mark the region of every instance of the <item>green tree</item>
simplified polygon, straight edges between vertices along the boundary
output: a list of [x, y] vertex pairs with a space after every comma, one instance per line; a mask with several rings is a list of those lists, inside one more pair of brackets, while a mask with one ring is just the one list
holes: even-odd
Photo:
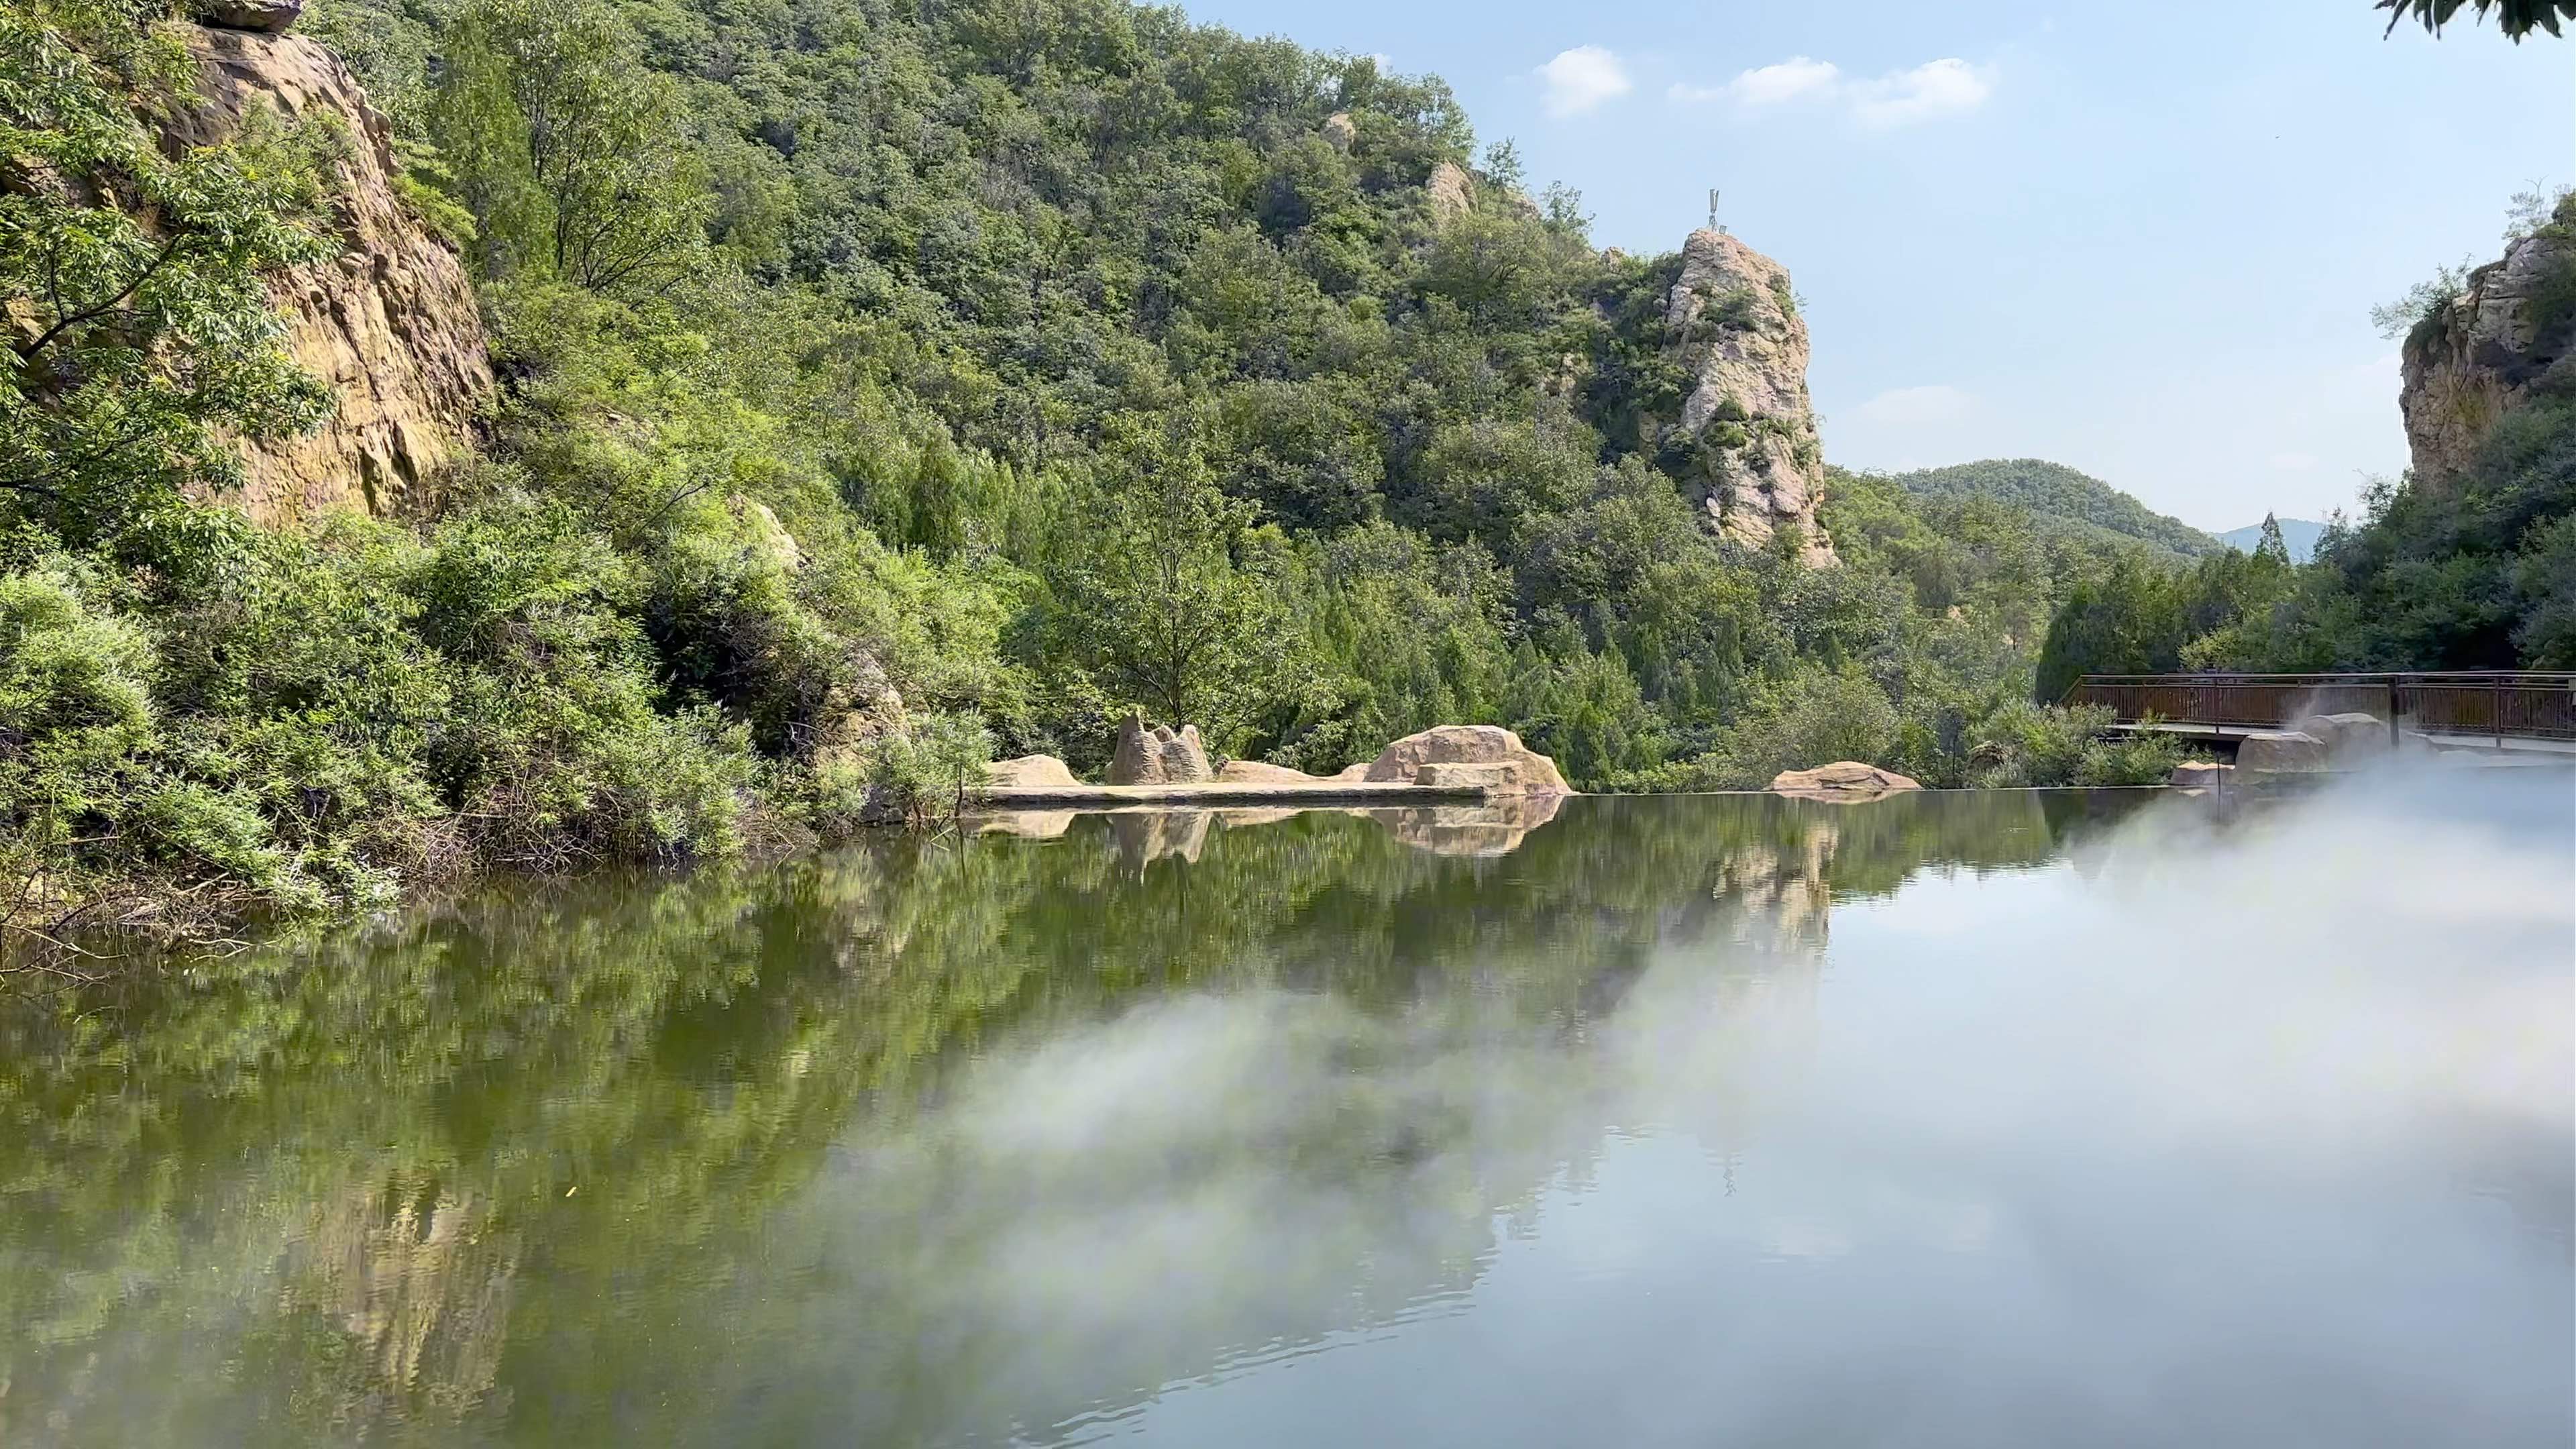
[[257, 124], [240, 144], [164, 152], [139, 119], [186, 97], [194, 66], [142, 8], [104, 0], [38, 0], [0, 7], [0, 285], [9, 365], [0, 380], [0, 500], [74, 544], [110, 536], [193, 487], [221, 488], [239, 482], [239, 462], [220, 434], [269, 439], [308, 428], [328, 412], [328, 391], [289, 359], [264, 283], [278, 269], [323, 258], [331, 248], [316, 228], [328, 134]]
[[1223, 493], [1194, 447], [1130, 444], [1106, 464], [1111, 476], [1098, 495], [1092, 546], [1060, 568], [1052, 581], [1062, 608], [1054, 638], [1079, 658], [1106, 693], [1146, 706], [1159, 720], [1199, 724], [1214, 739], [1225, 740], [1257, 704], [1275, 672], [1282, 645], [1276, 626], [1276, 584], [1256, 571], [1267, 561], [1251, 528], [1252, 507]]
[[2280, 527], [2275, 514], [2268, 511], [2261, 523], [2255, 556], [2286, 567], [2290, 562], [2290, 556]]
[[593, 291], [639, 293], [663, 289], [689, 271], [702, 251], [714, 200], [701, 153], [689, 133], [687, 105], [673, 77], [650, 70], [631, 28], [600, 0], [474, 0], [449, 32], [446, 72], [430, 111], [433, 136], [452, 168], [484, 241], [486, 269], [496, 275], [532, 265]]

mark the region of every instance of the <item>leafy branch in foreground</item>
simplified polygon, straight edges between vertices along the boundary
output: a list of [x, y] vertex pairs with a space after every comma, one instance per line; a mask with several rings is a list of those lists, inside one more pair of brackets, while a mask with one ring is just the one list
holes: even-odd
[[2388, 27], [2390, 33], [2410, 15], [2436, 36], [2465, 4], [2481, 20], [2493, 12], [2501, 32], [2517, 43], [2537, 27], [2554, 36], [2561, 35], [2561, 19], [2576, 19], [2576, 0], [2375, 0], [2374, 8], [2392, 12]]

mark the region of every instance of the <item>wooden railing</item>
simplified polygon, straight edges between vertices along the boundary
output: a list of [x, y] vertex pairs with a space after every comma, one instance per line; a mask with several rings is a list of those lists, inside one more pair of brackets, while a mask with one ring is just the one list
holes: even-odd
[[2437, 673], [2084, 675], [2066, 692], [2063, 703], [2105, 705], [2124, 723], [2148, 719], [2225, 728], [2280, 728], [2309, 715], [2362, 711], [2422, 733], [2576, 741], [2576, 674], [2499, 671]]

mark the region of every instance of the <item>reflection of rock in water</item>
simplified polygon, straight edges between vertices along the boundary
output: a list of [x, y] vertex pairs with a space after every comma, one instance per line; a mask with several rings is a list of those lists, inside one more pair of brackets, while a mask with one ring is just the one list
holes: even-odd
[[1557, 794], [1496, 795], [1476, 804], [1366, 809], [1352, 812], [1377, 821], [1406, 845], [1435, 854], [1449, 856], [1493, 857], [1507, 854], [1520, 846], [1527, 835], [1554, 819], [1565, 797]]
[[1311, 807], [1297, 806], [1224, 809], [1215, 812], [1216, 823], [1227, 828], [1246, 828], [1275, 823], [1295, 817]]
[[1720, 861], [1712, 894], [1727, 912], [1733, 940], [1761, 942], [1785, 949], [1821, 950], [1827, 944], [1831, 898], [1830, 870], [1840, 835], [1831, 823], [1817, 822], [1806, 831], [1803, 839], [1745, 846]]
[[1198, 861], [1207, 839], [1213, 813], [1206, 810], [1144, 810], [1111, 812], [1107, 818], [1122, 864], [1138, 871], [1156, 861], [1175, 856], [1194, 864]]
[[503, 1348], [518, 1254], [516, 1235], [496, 1228], [489, 1203], [471, 1194], [461, 1195], [427, 1175], [401, 1173], [376, 1188], [352, 1188], [324, 1201], [297, 1255], [288, 1296], [326, 1316], [363, 1347], [364, 1378], [343, 1385], [338, 1415], [356, 1422], [406, 1419], [421, 1413], [452, 1418], [475, 1408], [492, 1389]]
[[1080, 812], [1073, 810], [1007, 811], [983, 816], [977, 828], [979, 834], [1001, 834], [1023, 838], [1049, 840], [1063, 837]]

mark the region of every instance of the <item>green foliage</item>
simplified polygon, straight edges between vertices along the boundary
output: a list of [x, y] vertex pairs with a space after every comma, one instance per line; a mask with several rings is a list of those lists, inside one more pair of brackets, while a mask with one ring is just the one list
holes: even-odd
[[2517, 43], [2536, 28], [2558, 37], [2562, 19], [2576, 19], [2576, 0], [2374, 0], [2374, 8], [2391, 11], [2388, 28], [2391, 32], [2410, 15], [2435, 36], [2466, 4], [2480, 20], [2493, 13], [2500, 31]]
[[887, 731], [869, 749], [864, 779], [873, 797], [871, 808], [902, 818], [916, 828], [952, 822], [966, 806], [968, 790], [981, 784], [993, 755], [994, 738], [981, 719], [971, 714], [931, 712], [909, 721], [904, 727]]
[[[155, 107], [183, 103], [185, 63], [139, 7], [47, 0], [0, 10], [0, 218], [17, 364], [0, 405], [0, 576], [45, 648], [0, 750], [25, 873], [69, 903], [109, 882], [150, 880], [254, 908], [341, 909], [474, 865], [701, 858], [897, 811], [928, 819], [986, 755], [1044, 750], [1096, 767], [1125, 708], [1198, 724], [1217, 750], [1331, 771], [1433, 723], [1507, 723], [1585, 786], [1752, 776], [1845, 753], [1972, 784], [1979, 725], [2030, 690], [2038, 637], [2057, 602], [2125, 557], [2195, 541], [2078, 475], [1949, 489], [1835, 475], [1825, 509], [1847, 563], [1822, 572], [1718, 538], [1702, 511], [1713, 447], [1744, 445], [1767, 420], [1741, 416], [1695, 441], [1673, 427], [1690, 380], [1664, 317], [1679, 262], [1594, 252], [1571, 192], [1531, 205], [1512, 149], [1490, 148], [1464, 213], [1435, 215], [1425, 186], [1476, 141], [1445, 86], [1111, 0], [894, 6], [823, 0], [772, 11], [697, 0], [315, 0], [305, 25], [344, 52], [389, 114], [405, 204], [476, 272], [501, 383], [471, 463], [414, 491], [406, 518], [267, 533], [206, 500], [236, 469], [224, 437], [272, 437], [315, 422], [328, 399], [287, 364], [266, 291], [282, 269], [320, 259], [334, 135], [258, 122], [234, 142], [174, 156], [153, 143]], [[1712, 297], [1700, 326], [1739, 326], [1782, 297]]]
[[318, 227], [323, 169], [337, 137], [314, 126], [288, 132], [269, 120], [231, 146], [164, 153], [142, 117], [187, 101], [187, 57], [142, 6], [44, 0], [0, 8], [0, 296], [7, 296], [8, 365], [0, 390], [0, 505], [77, 545], [118, 538], [147, 516], [173, 507], [184, 490], [221, 488], [238, 480], [239, 466], [221, 433], [265, 439], [295, 432], [327, 414], [327, 395], [287, 357], [262, 281], [271, 270], [321, 259], [330, 249]]
[[594, 291], [640, 293], [667, 287], [697, 265], [713, 204], [704, 163], [688, 132], [686, 104], [676, 79], [646, 70], [639, 39], [606, 0], [474, 0], [445, 31], [443, 75], [428, 107], [428, 128], [475, 219], [486, 267], [497, 276], [532, 267]]

